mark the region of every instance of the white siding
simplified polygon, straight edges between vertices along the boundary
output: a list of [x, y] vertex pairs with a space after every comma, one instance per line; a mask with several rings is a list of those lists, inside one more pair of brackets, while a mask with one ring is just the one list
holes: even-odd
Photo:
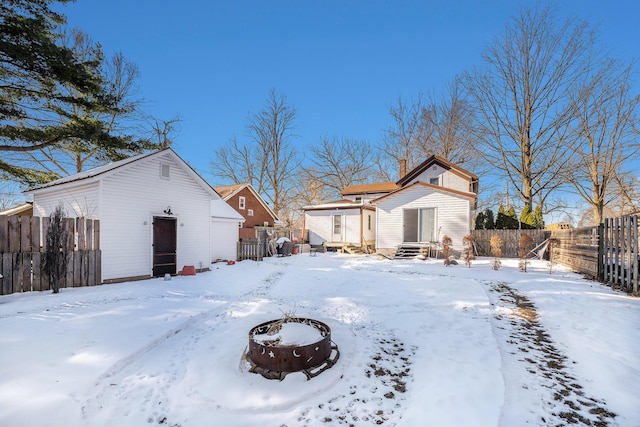
[[[376, 226], [376, 213], [374, 210], [370, 210], [366, 209], [368, 210], [363, 210], [362, 227], [364, 240], [370, 241], [371, 240], [375, 240], [376, 232], [375, 234]], [[369, 227], [369, 220], [371, 225], [369, 229]]]
[[334, 243], [336, 242], [333, 236], [333, 231], [332, 216], [336, 214], [342, 214], [344, 219], [343, 227], [346, 227], [344, 231], [344, 238], [341, 243], [351, 243], [359, 245], [361, 241], [360, 235], [361, 227], [361, 223], [360, 208], [355, 209], [344, 209], [336, 211], [325, 210], [305, 211], [305, 225], [309, 233], [309, 242], [313, 245], [319, 245], [325, 242]]
[[439, 177], [440, 181], [439, 185], [448, 188], [460, 191], [469, 192], [470, 190], [470, 182], [462, 177], [450, 171], [448, 171], [437, 165], [433, 165], [419, 175], [407, 185], [419, 181], [425, 183], [430, 183], [430, 179], [433, 178]]
[[403, 242], [403, 208], [436, 208], [436, 232], [440, 242], [444, 234], [452, 237], [454, 249], [461, 250], [463, 236], [469, 233], [471, 228], [470, 207], [470, 199], [421, 186], [417, 186], [399, 192], [381, 200], [377, 204], [377, 226], [376, 249], [394, 249]]
[[211, 223], [211, 261], [218, 259], [229, 260], [236, 260], [237, 256], [237, 243], [239, 239], [239, 228], [237, 220], [229, 219], [212, 218]]
[[[104, 280], [135, 276], [150, 276], [152, 272], [152, 236], [154, 216], [166, 216], [163, 212], [169, 205], [177, 224], [177, 270], [180, 271], [184, 265], [193, 265], [197, 268], [204, 267], [208, 268], [211, 260], [209, 239], [210, 229], [210, 195], [199, 185], [173, 159], [169, 152], [164, 155], [148, 158], [122, 168], [103, 178], [101, 224], [102, 270]], [[160, 177], [160, 163], [168, 164], [170, 168], [170, 178], [166, 179]]]
[[99, 183], [88, 184], [76, 185], [72, 188], [67, 187], [58, 189], [54, 188], [44, 193], [34, 197], [34, 216], [46, 217], [52, 213], [58, 205], [62, 204], [68, 217], [83, 217], [91, 219], [97, 219], [100, 217], [99, 194]]
[[389, 193], [386, 192], [382, 193], [371, 193], [361, 194], [345, 195], [342, 199], [353, 201], [355, 202], [357, 197], [360, 197], [362, 203], [367, 203], [379, 197], [381, 197]]

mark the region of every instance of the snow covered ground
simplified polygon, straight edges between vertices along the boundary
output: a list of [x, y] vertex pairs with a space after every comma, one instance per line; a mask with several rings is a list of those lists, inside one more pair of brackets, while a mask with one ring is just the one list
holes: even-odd
[[[61, 290], [61, 294], [27, 293], [0, 297], [0, 426], [261, 426], [386, 425], [409, 426], [545, 426], [550, 425], [640, 426], [640, 301], [556, 267], [550, 275], [546, 262], [534, 262], [527, 273], [518, 272], [516, 260], [505, 260], [500, 271], [491, 270], [489, 259], [476, 260], [469, 269], [462, 265], [447, 267], [437, 260], [382, 260], [377, 257], [329, 254], [303, 255], [212, 266], [212, 271], [191, 276]], [[291, 312], [327, 323], [341, 354], [335, 366], [309, 381], [302, 373], [289, 374], [282, 382], [251, 373], [243, 357], [251, 327]]]

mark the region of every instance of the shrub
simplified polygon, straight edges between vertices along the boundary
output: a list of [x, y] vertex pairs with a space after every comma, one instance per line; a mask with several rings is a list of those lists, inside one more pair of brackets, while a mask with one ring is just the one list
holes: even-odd
[[65, 226], [66, 215], [62, 206], [60, 204], [51, 214], [49, 218], [49, 226], [46, 237], [46, 248], [44, 260], [44, 268], [45, 272], [49, 278], [51, 288], [54, 293], [58, 293], [62, 277], [65, 275], [67, 264], [67, 250], [68, 232]]
[[470, 268], [472, 259], [475, 259], [474, 254], [474, 239], [472, 235], [467, 235], [463, 237], [463, 249], [462, 254], [466, 265]]
[[519, 269], [524, 272], [526, 272], [528, 263], [527, 258], [531, 244], [534, 242], [530, 235], [526, 234], [522, 234], [519, 239], [518, 246], [518, 254], [520, 258], [519, 265]]
[[444, 235], [442, 240], [443, 248], [444, 265], [446, 266], [450, 266], [451, 262], [452, 250], [451, 251], [452, 240], [448, 235]]
[[498, 234], [493, 234], [490, 239], [491, 252], [495, 258], [492, 262], [492, 268], [495, 270], [499, 270], [501, 266], [501, 262], [500, 258], [502, 255], [502, 246], [503, 242], [501, 238]]

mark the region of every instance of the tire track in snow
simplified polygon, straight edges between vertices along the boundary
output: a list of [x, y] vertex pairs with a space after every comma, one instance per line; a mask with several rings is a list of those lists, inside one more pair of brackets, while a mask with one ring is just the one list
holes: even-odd
[[[119, 402], [128, 401], [137, 406], [133, 411], [144, 411], [147, 424], [154, 423], [176, 427], [180, 427], [181, 423], [172, 423], [168, 417], [169, 397], [169, 389], [185, 375], [184, 355], [194, 351], [202, 337], [226, 322], [236, 308], [240, 308], [255, 298], [262, 299], [268, 297], [270, 289], [284, 274], [283, 269], [274, 272], [262, 280], [261, 284], [230, 302], [190, 317], [179, 325], [147, 343], [132, 353], [122, 358], [112, 365], [97, 378], [90, 397], [82, 407], [82, 418], [88, 421], [105, 416], [112, 422], [117, 422], [114, 417], [131, 415], [132, 408], [105, 408], [106, 403], [115, 400]], [[168, 352], [162, 352], [163, 355], [170, 354], [164, 366], [159, 366], [154, 372], [147, 375], [141, 373], [146, 369], [144, 359], [153, 359], [154, 352], [176, 340]], [[141, 409], [136, 402], [144, 402]], [[113, 413], [118, 409], [123, 409], [122, 413]]]

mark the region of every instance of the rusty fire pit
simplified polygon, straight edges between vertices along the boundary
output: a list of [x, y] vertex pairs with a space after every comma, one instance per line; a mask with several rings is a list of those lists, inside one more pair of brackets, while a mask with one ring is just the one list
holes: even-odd
[[331, 340], [331, 331], [328, 325], [315, 319], [292, 317], [285, 317], [284, 319], [272, 320], [253, 327], [249, 334], [249, 345], [246, 360], [250, 363], [252, 372], [261, 374], [265, 378], [282, 380], [289, 372], [303, 372], [309, 379], [318, 375], [335, 364], [339, 357], [338, 347]]

